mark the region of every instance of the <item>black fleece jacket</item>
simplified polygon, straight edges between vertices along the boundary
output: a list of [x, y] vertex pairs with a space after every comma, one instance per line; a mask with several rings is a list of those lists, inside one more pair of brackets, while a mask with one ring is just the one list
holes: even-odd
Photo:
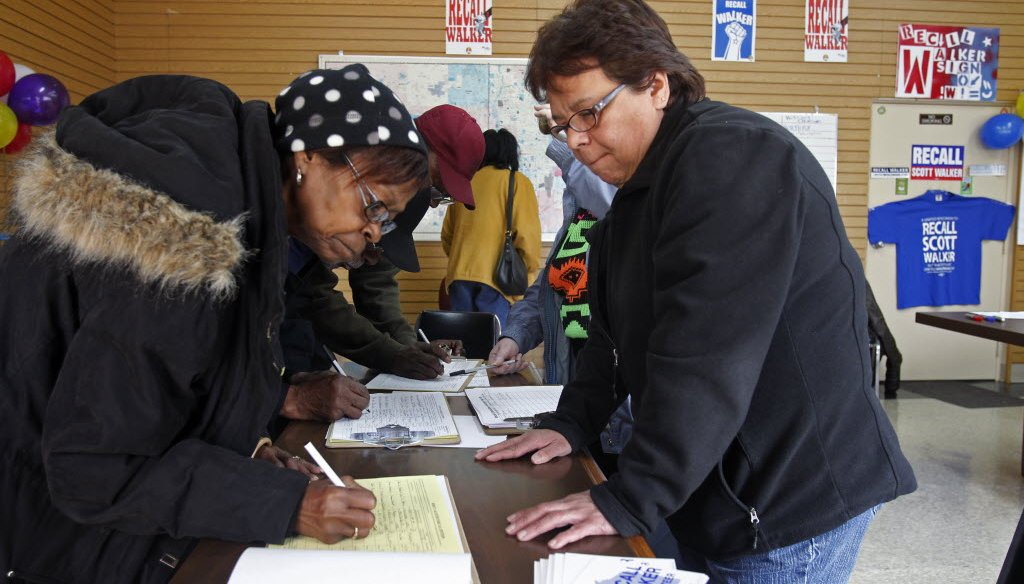
[[590, 340], [581, 352], [574, 381], [565, 387], [557, 412], [542, 425], [562, 432], [577, 449], [596, 436], [627, 389], [633, 398], [635, 429], [618, 462], [619, 473], [591, 491], [596, 505], [622, 535], [647, 534], [664, 517], [680, 543], [720, 560], [788, 545], [828, 531], [873, 506], [914, 490], [917, 485], [890, 423], [870, 387], [864, 277], [859, 258], [848, 241], [830, 181], [807, 149], [784, 128], [757, 114], [718, 102], [669, 107], [654, 141], [634, 176], [620, 189], [606, 218], [591, 230], [592, 317]]

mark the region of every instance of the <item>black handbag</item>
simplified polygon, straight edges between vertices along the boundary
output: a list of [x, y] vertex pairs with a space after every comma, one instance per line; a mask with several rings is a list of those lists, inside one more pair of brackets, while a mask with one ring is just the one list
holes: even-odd
[[526, 265], [514, 244], [514, 234], [512, 228], [512, 216], [515, 191], [515, 171], [510, 169], [504, 238], [504, 242], [493, 277], [494, 283], [501, 292], [509, 296], [519, 296], [524, 294], [528, 286], [528, 277]]

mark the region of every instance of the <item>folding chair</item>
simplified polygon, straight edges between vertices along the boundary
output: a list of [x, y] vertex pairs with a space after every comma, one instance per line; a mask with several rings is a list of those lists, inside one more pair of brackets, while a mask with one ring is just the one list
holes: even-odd
[[416, 328], [423, 330], [429, 339], [461, 339], [467, 358], [486, 359], [500, 335], [500, 322], [495, 314], [487, 312], [464, 312], [436, 310], [426, 310], [417, 317]]

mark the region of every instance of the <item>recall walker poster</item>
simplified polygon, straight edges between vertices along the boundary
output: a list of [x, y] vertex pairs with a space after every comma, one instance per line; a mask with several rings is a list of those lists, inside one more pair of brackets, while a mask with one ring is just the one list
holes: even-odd
[[847, 62], [849, 0], [806, 0], [805, 17], [804, 58], [805, 62]]
[[912, 24], [900, 24], [899, 30], [896, 97], [985, 101], [995, 101], [998, 63], [999, 29], [953, 26]]
[[453, 55], [492, 55], [492, 50], [491, 36], [492, 32], [492, 0], [446, 0], [446, 24], [445, 28], [446, 54]]
[[712, 60], [737, 61], [754, 62], [754, 57], [756, 26], [756, 11], [755, 0], [712, 0], [714, 4], [712, 38]]

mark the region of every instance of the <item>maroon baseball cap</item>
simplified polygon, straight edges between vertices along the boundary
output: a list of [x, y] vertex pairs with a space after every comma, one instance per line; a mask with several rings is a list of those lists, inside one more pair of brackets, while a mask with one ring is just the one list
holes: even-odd
[[484, 155], [485, 145], [482, 131], [474, 118], [461, 108], [445, 104], [434, 107], [425, 112], [415, 120], [417, 128], [425, 140], [429, 149], [436, 156], [444, 188], [456, 200], [471, 208], [475, 206], [470, 180], [479, 168]]

